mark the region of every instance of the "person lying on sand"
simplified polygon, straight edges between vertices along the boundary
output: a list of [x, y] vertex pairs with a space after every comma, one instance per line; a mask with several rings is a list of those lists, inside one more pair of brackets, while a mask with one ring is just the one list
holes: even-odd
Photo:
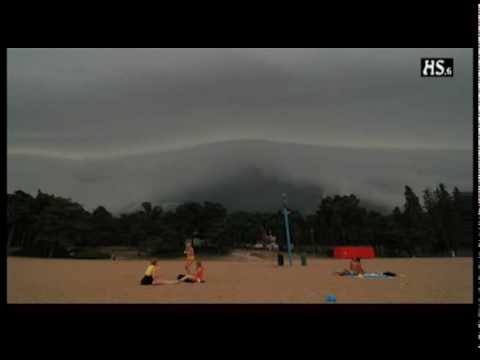
[[159, 275], [158, 271], [157, 262], [156, 260], [152, 260], [150, 264], [147, 268], [143, 277], [141, 280], [141, 285], [162, 285], [177, 284], [180, 282], [177, 280], [165, 280], [159, 279]]
[[[374, 278], [383, 277], [394, 277], [398, 276], [397, 274], [389, 271], [385, 272], [375, 273], [365, 273], [360, 261], [360, 258], [356, 257], [358, 258], [353, 258], [350, 263], [350, 269], [348, 270], [346, 269], [341, 272], [337, 272], [333, 273], [336, 275], [343, 276], [353, 276]], [[403, 276], [405, 275], [401, 275], [399, 276]]]
[[200, 283], [204, 283], [205, 281], [205, 275], [204, 273], [205, 269], [201, 262], [202, 261], [197, 260], [196, 263], [196, 271], [194, 275], [186, 274], [187, 275], [181, 274], [177, 276], [178, 281], [186, 282], [191, 283], [196, 283], [196, 282]]
[[357, 276], [355, 275], [363, 275], [365, 272], [361, 264], [360, 259], [361, 258], [356, 257], [351, 260], [350, 264], [350, 268], [349, 270], [345, 269], [341, 272], [337, 272], [334, 274], [342, 276], [351, 275]]

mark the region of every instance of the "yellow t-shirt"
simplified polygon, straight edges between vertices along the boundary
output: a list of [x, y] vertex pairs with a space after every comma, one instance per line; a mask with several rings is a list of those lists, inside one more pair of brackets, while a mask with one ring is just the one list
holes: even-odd
[[153, 275], [155, 271], [155, 266], [153, 265], [149, 265], [146, 270], [145, 273], [146, 276], [153, 276]]

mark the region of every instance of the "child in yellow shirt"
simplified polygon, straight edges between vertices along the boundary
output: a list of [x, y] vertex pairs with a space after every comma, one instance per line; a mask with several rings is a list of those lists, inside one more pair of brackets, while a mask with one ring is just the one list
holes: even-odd
[[173, 280], [163, 280], [159, 279], [158, 269], [156, 260], [152, 260], [150, 264], [147, 268], [143, 277], [141, 280], [141, 285], [162, 285], [175, 284], [179, 283], [179, 281]]

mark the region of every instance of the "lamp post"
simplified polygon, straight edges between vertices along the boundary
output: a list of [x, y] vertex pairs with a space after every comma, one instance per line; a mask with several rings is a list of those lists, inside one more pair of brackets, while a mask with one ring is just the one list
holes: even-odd
[[287, 196], [284, 192], [282, 195], [283, 201], [283, 211], [285, 226], [286, 236], [287, 242], [287, 246], [289, 262], [289, 266], [292, 266], [292, 253], [291, 246], [290, 233], [288, 217], [287, 202]]

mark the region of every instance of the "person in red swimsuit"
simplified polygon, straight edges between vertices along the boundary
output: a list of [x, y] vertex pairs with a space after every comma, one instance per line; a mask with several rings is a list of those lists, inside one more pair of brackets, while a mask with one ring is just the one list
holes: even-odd
[[349, 270], [345, 269], [341, 272], [336, 272], [333, 274], [342, 276], [349, 275], [357, 275], [362, 276], [365, 272], [361, 264], [360, 259], [361, 258], [357, 257], [352, 259], [350, 263]]
[[196, 260], [196, 271], [194, 275], [188, 275], [190, 274], [184, 275], [182, 274], [177, 276], [178, 281], [181, 281], [191, 283], [196, 283], [196, 282], [200, 283], [204, 283], [205, 281], [205, 269], [200, 260]]
[[364, 270], [361, 264], [360, 259], [359, 257], [352, 259], [352, 261], [350, 263], [350, 271], [356, 274], [364, 274], [365, 271]]

